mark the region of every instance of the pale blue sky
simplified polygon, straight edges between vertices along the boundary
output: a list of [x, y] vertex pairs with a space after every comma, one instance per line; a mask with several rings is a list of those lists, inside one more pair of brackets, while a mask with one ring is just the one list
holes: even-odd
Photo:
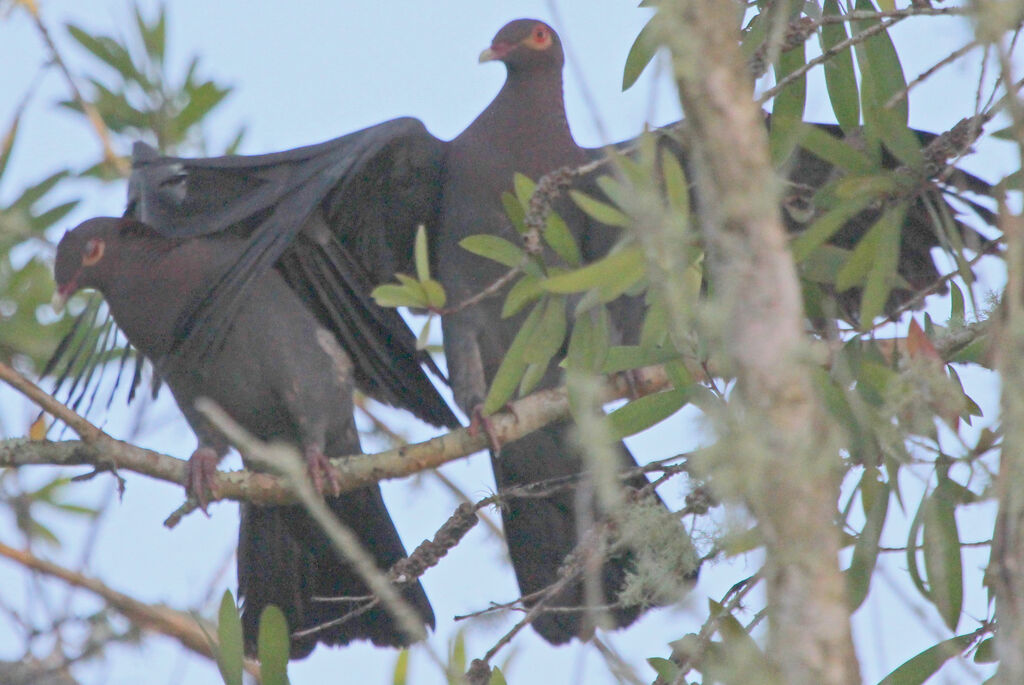
[[[237, 88], [210, 120], [209, 137], [217, 147], [243, 122], [249, 130], [242, 152], [267, 152], [317, 142], [396, 116], [418, 116], [438, 137], [453, 138], [490, 101], [505, 77], [500, 64], [477, 65], [477, 56], [504, 22], [524, 15], [548, 20], [559, 32], [571, 58], [566, 79], [566, 102], [572, 129], [582, 145], [595, 145], [634, 136], [647, 124], [667, 123], [679, 115], [669, 84], [653, 80], [651, 71], [630, 93], [620, 93], [621, 69], [628, 48], [649, 14], [632, 3], [607, 0], [564, 0], [560, 2], [399, 1], [274, 3], [263, 0], [177, 0], [169, 5], [169, 60], [180, 68], [193, 53], [202, 55], [202, 74]], [[195, 606], [230, 553], [237, 528], [236, 506], [214, 505], [211, 519], [193, 515], [173, 532], [161, 528], [162, 519], [181, 502], [180, 489], [138, 477], [130, 477], [125, 501], [112, 503], [90, 569], [118, 589], [178, 607]], [[79, 169], [96, 158], [97, 142], [80, 118], [49, 106], [67, 95], [63, 81], [51, 69], [36, 90], [0, 195], [0, 200], [63, 164]], [[455, 629], [450, 617], [515, 597], [515, 585], [501, 546], [480, 527], [423, 581], [440, 621], [433, 643], [441, 653]], [[647, 656], [667, 656], [666, 643], [698, 628], [709, 597], [718, 599], [731, 584], [756, 570], [756, 560], [740, 560], [728, 566], [707, 566], [689, 608], [655, 611], [633, 629], [607, 636], [649, 682], [654, 675], [642, 662]], [[215, 670], [200, 659], [181, 659], [171, 643], [153, 639], [143, 650], [117, 649], [82, 676], [85, 683], [220, 683]], [[873, 600], [856, 618], [859, 648], [865, 659], [865, 676], [874, 680], [934, 640], [934, 635], [892, 615], [896, 593], [876, 588]], [[519, 638], [509, 670], [510, 683], [603, 682], [595, 675], [606, 670], [592, 647], [552, 648], [530, 632]], [[17, 10], [0, 24], [0, 125], [4, 125], [43, 61], [41, 42], [24, 14]], [[396, 652], [360, 645], [346, 649], [322, 650], [291, 668], [292, 683], [388, 683]], [[428, 479], [385, 485], [385, 495], [408, 548], [431, 535], [456, 505], [448, 494]], [[972, 111], [975, 70], [956, 65], [914, 94], [912, 124], [941, 131]], [[83, 53], [69, 42], [60, 25], [68, 20], [100, 33], [128, 31], [126, 1], [43, 0], [43, 14], [74, 69]], [[900, 29], [896, 36], [914, 48], [905, 54], [907, 77], [913, 77], [969, 36], [962, 24], [942, 20]], [[195, 442], [165, 395], [145, 420], [144, 445], [187, 458]], [[689, 450], [699, 443], [701, 424], [688, 413], [659, 432], [634, 441], [636, 451], [649, 459]], [[494, 488], [485, 455], [447, 466], [445, 472], [475, 498]], [[87, 200], [67, 224], [95, 215], [121, 212], [124, 188], [104, 191], [88, 183], [70, 192]], [[1013, 167], [1007, 148], [985, 143], [982, 156], [967, 160], [970, 169], [990, 179]], [[504, 618], [484, 628], [472, 627], [468, 656], [480, 656], [512, 622]], [[5, 406], [17, 407], [0, 421], [0, 427], [15, 435], [32, 414], [0, 387]], [[414, 656], [413, 684], [443, 682], [422, 653]], [[130, 435], [131, 417], [119, 412], [105, 426], [118, 437]], [[83, 501], [92, 501], [108, 488], [105, 479], [81, 487]], [[811, 121], [831, 118], [820, 97], [807, 108]], [[0, 658], [11, 658], [9, 633], [0, 621]], [[681, 504], [681, 484], [671, 484], [662, 493], [673, 505]], [[215, 587], [235, 589], [233, 566]], [[9, 584], [12, 568], [0, 561], [0, 586]], [[994, 415], [994, 394], [981, 399], [989, 416]], [[425, 428], [409, 423], [410, 436], [427, 436]]]

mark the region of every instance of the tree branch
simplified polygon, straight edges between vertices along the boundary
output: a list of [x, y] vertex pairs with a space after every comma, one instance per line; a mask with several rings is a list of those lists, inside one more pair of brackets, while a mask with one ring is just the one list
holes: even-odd
[[[87, 465], [100, 469], [123, 469], [184, 486], [186, 461], [114, 439], [57, 401], [11, 367], [0, 363], [0, 378], [47, 411], [68, 424], [82, 436], [83, 440], [56, 442], [19, 439], [0, 441], [0, 466], [43, 464], [70, 466]], [[473, 435], [466, 429], [459, 429], [424, 442], [402, 446], [373, 455], [352, 455], [331, 459], [344, 493], [385, 479], [402, 478], [472, 454], [489, 447], [489, 437], [483, 432]], [[502, 443], [518, 439], [550, 423], [570, 417], [570, 410], [565, 388], [539, 392], [512, 403], [510, 409], [491, 417], [495, 434]], [[219, 472], [214, 477], [211, 501], [227, 499], [265, 504], [287, 504], [297, 502], [294, 494], [274, 475], [243, 471]], [[667, 387], [669, 380], [661, 367], [642, 369], [640, 386], [630, 385], [624, 378], [614, 377], [603, 387], [603, 402], [629, 396], [636, 391], [648, 394]], [[190, 501], [167, 521], [171, 527], [185, 514], [195, 509], [198, 504]]]
[[778, 184], [770, 159], [761, 110], [750, 98], [751, 82], [735, 34], [735, 5], [714, 0], [683, 0], [671, 6], [663, 6], [681, 100], [691, 126], [698, 134], [694, 139], [696, 182], [714, 294], [720, 308], [720, 339], [727, 361], [737, 377], [737, 394], [717, 423], [725, 449], [715, 451], [722, 458], [706, 466], [719, 474], [718, 485], [739, 502], [748, 502], [759, 519], [766, 544], [765, 576], [770, 623], [768, 654], [782, 681], [796, 685], [839, 685], [861, 681], [851, 638], [843, 577], [838, 568], [839, 534], [832, 522], [838, 496], [838, 445], [832, 424], [820, 406], [810, 378], [800, 290], [779, 209]]
[[[216, 627], [193, 614], [162, 606], [146, 604], [111, 588], [97, 579], [86, 576], [35, 556], [0, 543], [0, 555], [31, 570], [56, 578], [72, 586], [83, 588], [95, 594], [141, 629], [156, 632], [173, 638], [188, 650], [210, 659], [216, 658], [211, 649], [210, 640], [216, 637]], [[259, 677], [259, 670], [254, 661], [246, 660], [245, 669], [254, 676]]]

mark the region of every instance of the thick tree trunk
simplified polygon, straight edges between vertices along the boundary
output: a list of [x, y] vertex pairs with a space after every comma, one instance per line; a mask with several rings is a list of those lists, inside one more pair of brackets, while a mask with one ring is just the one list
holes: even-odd
[[837, 564], [839, 533], [833, 524], [838, 494], [837, 447], [829, 421], [818, 405], [805, 359], [807, 351], [799, 286], [778, 208], [778, 182], [771, 164], [762, 116], [752, 99], [752, 88], [737, 40], [737, 4], [718, 0], [681, 0], [665, 11], [682, 103], [694, 134], [698, 201], [725, 355], [738, 380], [737, 420], [723, 421], [730, 431], [741, 431], [743, 435], [722, 435], [725, 441], [754, 447], [734, 454], [744, 463], [733, 466], [735, 495], [752, 507], [761, 525], [767, 549], [766, 575], [770, 624], [768, 652], [778, 671], [778, 680], [787, 684], [844, 685], [861, 681], [852, 643], [843, 580]]

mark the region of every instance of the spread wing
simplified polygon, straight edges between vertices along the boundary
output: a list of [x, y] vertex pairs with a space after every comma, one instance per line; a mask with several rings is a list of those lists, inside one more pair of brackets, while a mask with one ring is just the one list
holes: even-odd
[[[922, 184], [912, 196], [905, 198], [906, 210], [902, 223], [897, 271], [902, 280], [893, 287], [885, 307], [885, 312], [892, 312], [901, 306], [913, 304], [920, 293], [926, 290], [945, 292], [942, 269], [935, 262], [933, 250], [939, 248], [956, 261], [966, 278], [971, 275], [961, 251], [966, 247], [975, 252], [991, 250], [996, 244], [972, 226], [996, 226], [996, 215], [976, 199], [991, 196], [992, 188], [987, 182], [958, 168], [952, 168]], [[843, 172], [807, 148], [797, 147], [785, 170], [787, 185], [783, 193], [783, 216], [789, 231], [795, 235], [809, 228], [828, 208], [818, 193], [843, 176]], [[846, 250], [853, 250], [883, 215], [883, 208], [876, 204], [855, 214], [841, 225], [828, 241], [830, 245]], [[672, 125], [655, 132], [658, 153], [674, 155], [689, 174], [692, 170], [688, 161], [688, 148], [682, 127]], [[809, 284], [813, 287], [823, 286], [824, 291], [835, 299], [840, 317], [857, 322], [861, 291], [859, 287], [836, 294], [828, 284]], [[596, 258], [610, 250], [609, 233], [595, 233], [599, 240], [584, 251], [588, 259]], [[595, 182], [597, 176], [610, 170], [606, 166], [580, 180], [578, 187], [599, 197], [603, 196]], [[843, 130], [838, 125], [814, 124], [815, 128], [838, 140], [843, 138]], [[632, 153], [638, 146], [638, 138], [610, 146], [616, 152]], [[883, 149], [882, 166], [887, 170], [897, 169], [901, 164], [895, 156]], [[938, 136], [930, 132], [915, 131], [923, 148]], [[593, 160], [607, 158], [609, 148], [587, 150]], [[965, 213], [975, 216], [973, 220], [963, 221]]]
[[[176, 334], [180, 353], [203, 355], [218, 346], [254, 279], [269, 268], [277, 269], [353, 359], [358, 387], [378, 399], [410, 410], [420, 418], [436, 425], [458, 426], [458, 422], [420, 367], [421, 362], [439, 374], [429, 355], [416, 349], [414, 337], [396, 310], [379, 308], [368, 294], [376, 284], [391, 279], [395, 271], [410, 270], [416, 226], [436, 223], [445, 146], [414, 119], [396, 119], [320, 144], [274, 154], [193, 159], [163, 156], [144, 144], [136, 143], [127, 211], [170, 238], [189, 239], [228, 231], [247, 240], [248, 246], [236, 264], [221, 278], [202, 305], [178, 326]], [[76, 365], [67, 365], [59, 379], [75, 384], [82, 375]], [[69, 354], [71, 342], [59, 352]]]

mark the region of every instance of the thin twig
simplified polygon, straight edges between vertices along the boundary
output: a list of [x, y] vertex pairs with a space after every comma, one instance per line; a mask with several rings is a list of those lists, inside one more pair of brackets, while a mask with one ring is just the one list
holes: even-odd
[[38, 30], [50, 53], [52, 59], [63, 75], [74, 100], [81, 108], [98, 136], [103, 150], [105, 160], [113, 165], [122, 176], [127, 176], [131, 171], [131, 166], [125, 158], [117, 155], [113, 148], [109, 130], [95, 106], [84, 98], [72, 74], [64, 61], [38, 11], [34, 5], [26, 5]]
[[[31, 554], [0, 543], [0, 555], [34, 571], [56, 578], [70, 585], [83, 588], [94, 593], [140, 628], [160, 633], [175, 639], [192, 652], [210, 658], [215, 658], [208, 637], [216, 634], [216, 629], [208, 625], [203, 629], [203, 622], [194, 615], [161, 606], [146, 604], [115, 590], [98, 580], [41, 559]], [[252, 661], [246, 661], [246, 670], [258, 677], [258, 668]]]

